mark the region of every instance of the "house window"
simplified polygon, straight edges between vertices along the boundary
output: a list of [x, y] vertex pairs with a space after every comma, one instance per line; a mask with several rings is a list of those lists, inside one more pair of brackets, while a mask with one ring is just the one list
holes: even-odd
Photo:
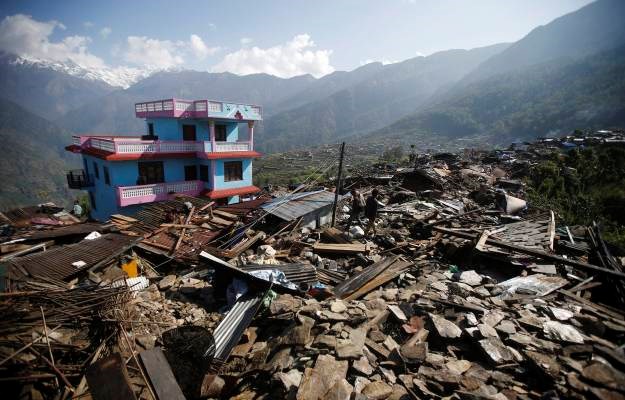
[[88, 165], [87, 160], [83, 158], [83, 162], [84, 166], [85, 174], [87, 177], [89, 174]]
[[152, 123], [148, 123], [148, 135], [150, 136], [154, 136], [154, 124]]
[[138, 174], [137, 185], [153, 184], [160, 183], [164, 183], [164, 170], [162, 161], [153, 161], [149, 162], [138, 162]]
[[97, 163], [94, 160], [93, 163], [94, 174], [97, 179], [99, 179], [99, 171]]
[[109, 170], [107, 166], [103, 166], [103, 171], [105, 184], [110, 185], [110, 179]]
[[184, 166], [185, 180], [186, 181], [192, 181], [197, 180], [197, 167], [194, 165]]
[[233, 181], [239, 181], [243, 179], [242, 174], [242, 161], [232, 161], [230, 162], [224, 162], [224, 179], [226, 182]]
[[208, 182], [209, 180], [209, 169], [207, 165], [200, 165], [200, 180], [204, 182]]
[[227, 129], [226, 125], [215, 125], [215, 141], [226, 141], [227, 139]]
[[196, 126], [194, 125], [183, 125], [183, 140], [186, 141], [196, 141]]
[[90, 203], [91, 207], [93, 210], [97, 210], [96, 204], [95, 197], [92, 191], [87, 192], [89, 193]]

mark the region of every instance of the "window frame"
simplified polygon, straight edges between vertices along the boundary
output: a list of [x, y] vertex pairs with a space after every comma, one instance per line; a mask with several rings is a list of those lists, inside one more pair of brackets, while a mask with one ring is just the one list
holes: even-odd
[[200, 164], [199, 169], [199, 179], [204, 182], [209, 182], [209, 169], [208, 165]]
[[110, 174], [108, 166], [104, 165], [106, 166], [103, 166], [103, 170], [104, 180], [105, 184], [110, 186], [111, 185]]
[[[198, 180], [198, 170], [197, 165], [192, 164], [194, 165], [185, 165], [184, 168], [184, 180], [187, 181], [194, 181]], [[189, 175], [189, 170], [190, 172], [192, 167], [193, 169], [193, 173]], [[189, 177], [191, 177], [194, 179], [189, 179]]]
[[94, 175], [96, 179], [99, 179], [100, 177], [98, 163], [97, 165], [96, 161], [92, 161], [93, 166], [94, 170]]
[[[182, 127], [182, 137], [183, 141], [197, 141], [197, 128], [195, 124], [183, 124]], [[185, 134], [190, 133], [189, 131], [185, 132], [185, 128], [189, 129], [192, 128], [192, 135], [192, 139], [187, 138]]]
[[[243, 161], [226, 161], [223, 163], [224, 167], [224, 182], [234, 182], [243, 180]], [[234, 172], [233, 170], [234, 167]]]
[[[218, 142], [225, 142], [227, 141], [228, 133], [227, 125], [225, 124], [215, 124], [215, 129], [214, 127], [215, 133], [215, 141]], [[220, 139], [221, 134], [223, 134], [223, 139]], [[217, 127], [223, 127], [223, 130], [220, 128]], [[220, 136], [217, 135], [219, 134]]]

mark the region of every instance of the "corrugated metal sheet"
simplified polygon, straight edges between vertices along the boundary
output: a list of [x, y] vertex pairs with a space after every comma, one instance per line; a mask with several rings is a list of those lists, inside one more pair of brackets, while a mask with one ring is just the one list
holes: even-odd
[[[9, 262], [12, 277], [24, 277], [24, 272], [33, 277], [41, 276], [61, 280], [68, 278], [83, 270], [87, 269], [108, 258], [117, 254], [136, 240], [135, 238], [119, 234], [108, 234], [94, 240], [84, 240], [78, 243], [59, 247], [40, 253], [32, 254], [14, 259]], [[85, 261], [85, 266], [77, 267], [71, 264], [78, 261]]]
[[59, 238], [70, 236], [87, 235], [93, 231], [102, 232], [111, 227], [110, 226], [97, 223], [81, 223], [83, 224], [78, 224], [53, 228], [44, 230], [35, 231], [23, 237], [28, 240], [39, 240]]
[[239, 298], [223, 320], [222, 320], [213, 333], [216, 347], [215, 359], [225, 363], [232, 350], [240, 340], [244, 332], [250, 324], [258, 309], [264, 296], [264, 291], [257, 293], [247, 293]]
[[[334, 201], [334, 193], [323, 190], [321, 191], [299, 193], [274, 199], [267, 203], [261, 206], [264, 210], [273, 215], [286, 221], [290, 221], [318, 210], [324, 207], [331, 206]], [[340, 201], [342, 196], [338, 196]]]
[[305, 283], [312, 284], [318, 281], [317, 276], [317, 269], [313, 265], [305, 263], [291, 263], [293, 264], [264, 265], [250, 264], [241, 266], [241, 269], [245, 271], [254, 271], [270, 269], [276, 269], [283, 272], [289, 281], [295, 284]]

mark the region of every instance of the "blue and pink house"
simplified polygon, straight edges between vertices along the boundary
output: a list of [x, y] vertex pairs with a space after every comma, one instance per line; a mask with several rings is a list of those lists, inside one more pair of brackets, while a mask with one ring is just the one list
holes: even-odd
[[136, 103], [135, 108], [136, 117], [146, 119], [145, 134], [133, 136], [82, 135], [73, 137], [73, 144], [65, 148], [71, 152], [83, 154], [83, 169], [69, 172], [67, 176], [69, 188], [88, 190], [92, 217], [102, 221], [117, 213], [131, 214], [142, 204], [168, 199], [177, 194], [196, 196], [205, 196], [219, 203], [233, 203], [246, 200], [260, 189], [252, 185], [252, 160], [261, 155], [254, 151], [254, 124], [262, 119], [262, 111], [259, 106], [208, 100], [191, 101], [173, 99]]

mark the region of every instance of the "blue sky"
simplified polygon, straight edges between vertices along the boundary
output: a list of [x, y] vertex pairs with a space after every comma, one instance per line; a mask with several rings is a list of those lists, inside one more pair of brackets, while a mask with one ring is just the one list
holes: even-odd
[[3, 0], [0, 6], [0, 49], [33, 58], [49, 58], [55, 61], [68, 60], [98, 68], [188, 68], [213, 71], [228, 71], [241, 74], [265, 72], [284, 77], [307, 73], [318, 77], [335, 70], [351, 70], [369, 61], [393, 62], [452, 48], [470, 48], [518, 40], [534, 28], [588, 4], [590, 0], [465, 0], [400, 0], [358, 1], [354, 0], [314, 1], [163, 1], [11, 1]]

